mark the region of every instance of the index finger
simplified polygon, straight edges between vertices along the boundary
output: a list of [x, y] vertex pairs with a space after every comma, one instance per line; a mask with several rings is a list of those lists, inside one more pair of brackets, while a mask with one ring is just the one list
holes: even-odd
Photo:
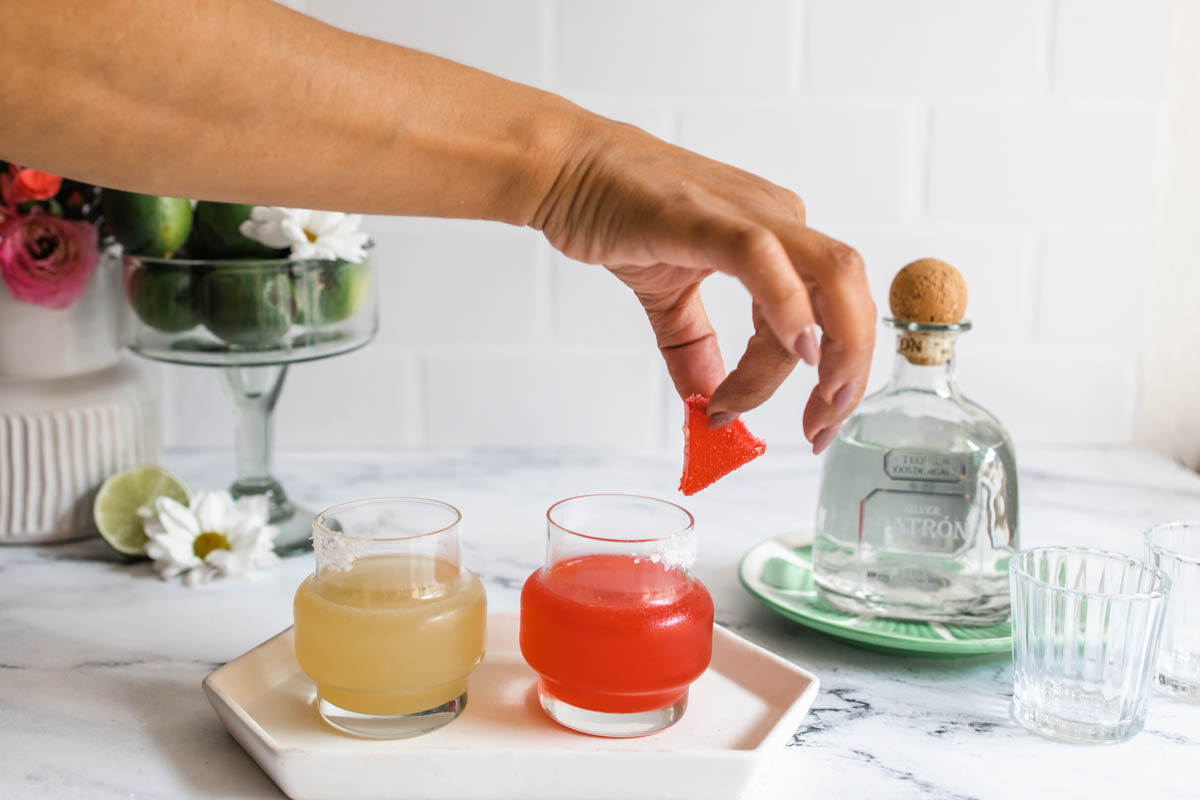
[[814, 229], [787, 230], [780, 238], [808, 288], [815, 316], [822, 328], [821, 356], [818, 369], [819, 383], [814, 389], [805, 412], [804, 427], [806, 437], [813, 441], [821, 433], [836, 426], [850, 413], [865, 391], [874, 349], [876, 314], [862, 259], [853, 248]]
[[694, 257], [701, 264], [733, 275], [747, 288], [771, 331], [786, 349], [812, 363], [816, 360], [815, 344], [814, 313], [806, 289], [780, 236], [769, 227], [739, 218], [718, 216], [707, 220], [693, 232], [692, 246], [695, 250]]
[[[736, 414], [753, 409], [767, 400], [791, 373], [800, 358], [784, 347], [769, 328], [758, 305], [754, 304], [752, 311], [754, 333], [737, 365], [713, 392], [708, 408], [709, 417], [726, 411], [725, 419], [732, 419]], [[817, 343], [814, 337], [813, 345], [815, 349]]]

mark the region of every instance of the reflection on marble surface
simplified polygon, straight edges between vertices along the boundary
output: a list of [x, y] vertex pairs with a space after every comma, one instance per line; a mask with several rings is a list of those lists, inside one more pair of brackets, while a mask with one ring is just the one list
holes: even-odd
[[[146, 564], [122, 564], [98, 541], [44, 547], [0, 548], [0, 791], [5, 798], [278, 798], [279, 791], [223, 729], [199, 689], [203, 675], [291, 624], [291, 593], [311, 567], [311, 557], [291, 557], [253, 583], [221, 582], [195, 590], [159, 581]], [[815, 508], [819, 460], [802, 453], [779, 450], [683, 503], [696, 515], [702, 553], [697, 571], [714, 596], [719, 623], [819, 674], [823, 688], [813, 710], [747, 800], [829, 796], [962, 798], [1146, 796], [1178, 797], [1194, 791], [1191, 760], [1200, 744], [1200, 707], [1156, 694], [1145, 731], [1129, 744], [1101, 748], [1056, 744], [1024, 731], [1007, 717], [1012, 675], [1005, 656], [946, 661], [889, 656], [856, 649], [772, 615], [739, 587], [734, 567], [745, 550], [763, 538], [810, 525]], [[425, 495], [447, 500], [463, 510], [467, 564], [485, 581], [493, 608], [516, 609], [521, 582], [543, 559], [544, 511], [554, 500], [585, 492], [626, 491], [676, 498], [678, 454], [489, 451], [388, 454], [279, 454], [279, 474], [296, 500], [312, 508], [373, 495]], [[1120, 448], [1021, 451], [1023, 544], [1086, 544], [1138, 554], [1142, 529], [1167, 519], [1200, 519], [1200, 478], [1142, 451]], [[170, 454], [165, 463], [195, 489], [223, 486], [233, 466], [227, 454]]]

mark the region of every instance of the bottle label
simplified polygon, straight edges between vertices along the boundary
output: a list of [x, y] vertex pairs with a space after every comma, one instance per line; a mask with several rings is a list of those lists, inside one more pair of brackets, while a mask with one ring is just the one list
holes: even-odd
[[968, 547], [974, 527], [969, 499], [964, 494], [942, 494], [893, 489], [880, 489], [872, 492], [862, 501], [860, 519], [860, 541], [879, 549], [891, 552], [931, 555], [952, 555]]
[[897, 480], [942, 483], [957, 483], [965, 479], [967, 472], [967, 464], [965, 456], [959, 454], [939, 453], [911, 450], [893, 449], [884, 454], [884, 472], [890, 478]]

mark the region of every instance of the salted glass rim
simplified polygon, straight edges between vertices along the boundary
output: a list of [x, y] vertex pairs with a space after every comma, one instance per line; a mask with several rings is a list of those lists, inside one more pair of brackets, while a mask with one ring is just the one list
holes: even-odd
[[[616, 544], [643, 544], [666, 541], [692, 533], [695, 525], [694, 516], [684, 507], [674, 502], [646, 495], [614, 492], [615, 493], [592, 493], [577, 495], [562, 499], [552, 504], [546, 511], [546, 518], [549, 524], [566, 533], [588, 540]], [[661, 536], [638, 538], [615, 538], [598, 536], [575, 530], [555, 520], [553, 516], [555, 509], [564, 504], [574, 501], [596, 498], [620, 498], [638, 500], [645, 500], [671, 507], [682, 512], [687, 521], [686, 526], [675, 532]]]
[[[1043, 546], [1021, 551], [1015, 554], [1010, 561], [1010, 570], [1015, 570], [1019, 578], [1028, 582], [1054, 591], [1073, 596], [1126, 601], [1162, 599], [1168, 595], [1171, 587], [1171, 578], [1164, 570], [1145, 561], [1126, 554], [1099, 548], [1071, 546]], [[1051, 553], [1055, 552], [1105, 557], [1136, 565], [1151, 572], [1157, 580], [1158, 587], [1142, 591], [1105, 593], [1060, 586], [1042, 579], [1025, 568], [1023, 561], [1035, 554]]]
[[[399, 542], [416, 540], [441, 534], [458, 526], [462, 520], [462, 513], [458, 508], [446, 502], [432, 498], [413, 496], [386, 496], [382, 497], [367, 498], [339, 503], [329, 507], [315, 515], [313, 525], [327, 535], [369, 542]], [[330, 529], [323, 522], [326, 516], [335, 511], [361, 506], [412, 501], [436, 505], [453, 512], [455, 518], [450, 523], [437, 529], [405, 536], [383, 537], [364, 536]]]
[[1188, 554], [1169, 546], [1154, 543], [1151, 539], [1153, 535], [1161, 531], [1177, 529], [1192, 529], [1196, 537], [1200, 540], [1200, 521], [1174, 521], [1154, 525], [1145, 531], [1143, 536], [1146, 546], [1155, 554], [1167, 556], [1177, 561], [1200, 567], [1200, 556]]

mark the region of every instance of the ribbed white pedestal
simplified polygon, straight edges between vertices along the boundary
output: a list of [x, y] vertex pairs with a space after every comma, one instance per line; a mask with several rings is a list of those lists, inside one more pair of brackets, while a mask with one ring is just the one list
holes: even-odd
[[77, 538], [94, 533], [90, 507], [97, 487], [112, 473], [144, 463], [156, 463], [162, 450], [157, 396], [140, 372], [124, 360], [106, 369], [54, 380], [0, 381], [0, 543], [49, 542]]

